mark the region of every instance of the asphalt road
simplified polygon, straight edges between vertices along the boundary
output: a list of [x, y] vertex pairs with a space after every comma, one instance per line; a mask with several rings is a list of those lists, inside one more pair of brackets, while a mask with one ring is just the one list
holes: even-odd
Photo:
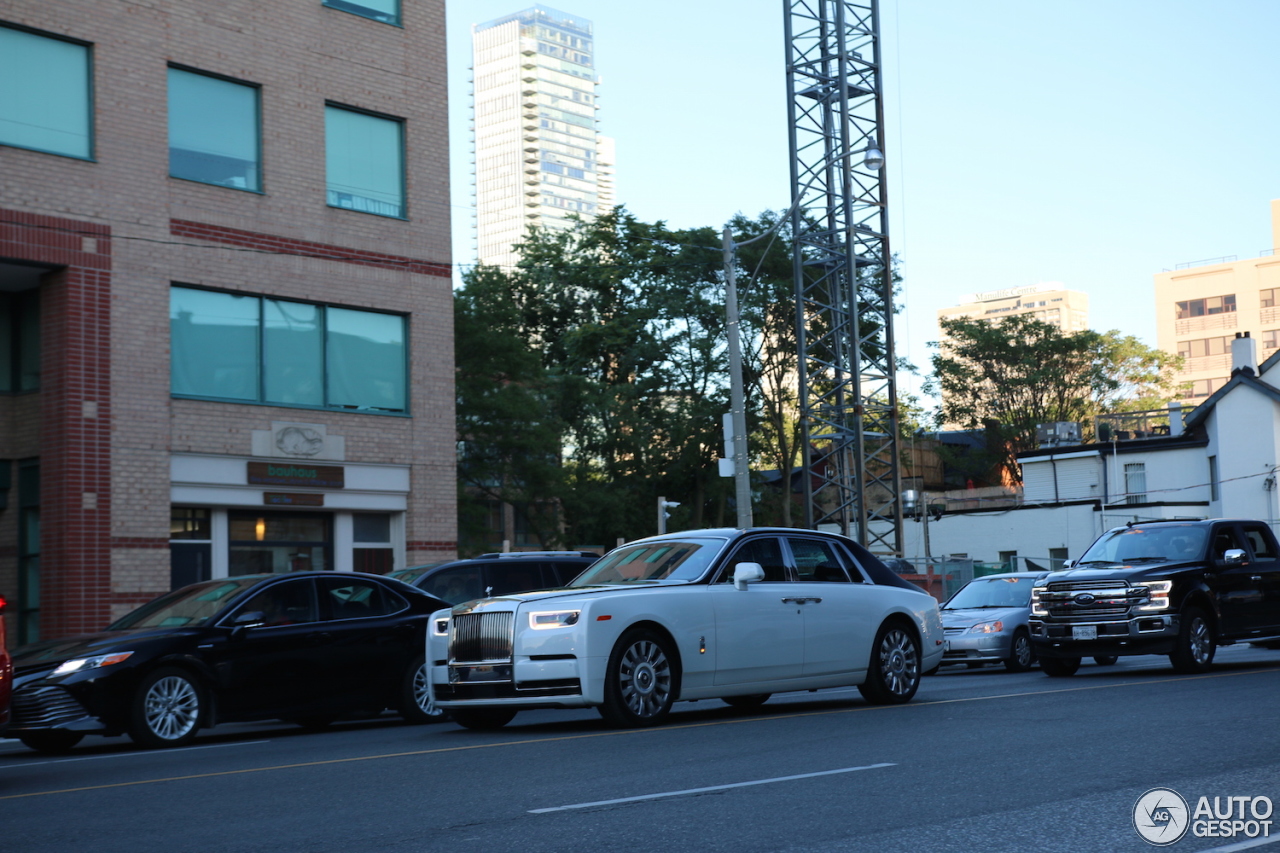
[[[1219, 668], [1205, 676], [1177, 676], [1162, 657], [1129, 658], [1110, 668], [1086, 664], [1074, 678], [949, 668], [926, 680], [909, 706], [870, 707], [854, 689], [783, 695], [747, 714], [713, 701], [681, 704], [666, 727], [614, 731], [592, 711], [527, 711], [502, 731], [480, 734], [449, 724], [410, 727], [389, 716], [312, 733], [281, 724], [219, 727], [182, 750], [138, 751], [126, 739], [88, 739], [69, 756], [41, 756], [10, 740], [0, 740], [0, 850], [10, 853], [270, 851], [276, 853], [463, 851], [878, 851], [1150, 851], [1133, 827], [1134, 804], [1150, 788], [1171, 787], [1194, 808], [1199, 797], [1265, 796], [1280, 805], [1280, 652], [1235, 647], [1219, 650]], [[1197, 838], [1189, 832], [1171, 851], [1260, 849], [1280, 853], [1280, 812], [1271, 837]]]

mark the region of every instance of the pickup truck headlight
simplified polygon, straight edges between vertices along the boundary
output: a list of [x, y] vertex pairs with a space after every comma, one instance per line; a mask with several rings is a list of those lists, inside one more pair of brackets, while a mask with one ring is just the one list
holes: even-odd
[[119, 663], [129, 658], [134, 652], [127, 651], [69, 660], [61, 664], [53, 671], [52, 675], [65, 675], [90, 669], [105, 667]]
[[1173, 583], [1169, 580], [1139, 582], [1135, 586], [1147, 588], [1148, 601], [1137, 606], [1135, 610], [1147, 612], [1167, 609], [1170, 605], [1169, 597]]
[[529, 612], [529, 619], [530, 628], [535, 630], [565, 627], [577, 624], [580, 614], [580, 609], [573, 610], [551, 611]]
[[980, 623], [973, 626], [969, 629], [970, 633], [993, 634], [1002, 632], [1004, 626], [1002, 621], [993, 621]]
[[1047, 587], [1036, 586], [1032, 589], [1030, 602], [1031, 604], [1031, 614], [1035, 616], [1048, 616], [1048, 611], [1041, 601], [1041, 595], [1047, 591]]

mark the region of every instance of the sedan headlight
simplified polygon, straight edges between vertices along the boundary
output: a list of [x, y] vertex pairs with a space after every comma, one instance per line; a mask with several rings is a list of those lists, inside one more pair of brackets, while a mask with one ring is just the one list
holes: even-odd
[[974, 625], [969, 630], [970, 633], [993, 634], [1002, 632], [1004, 626], [1002, 621], [998, 621], [985, 622]]
[[1047, 616], [1049, 612], [1041, 600], [1041, 595], [1047, 591], [1047, 587], [1037, 586], [1032, 589], [1030, 601], [1031, 614], [1037, 616]]
[[53, 671], [52, 675], [64, 675], [81, 671], [109, 666], [122, 662], [130, 657], [134, 652], [126, 651], [70, 660], [64, 662]]
[[547, 629], [571, 626], [577, 624], [580, 614], [580, 609], [573, 610], [530, 612], [529, 617], [530, 629]]
[[1135, 608], [1139, 611], [1157, 611], [1167, 609], [1170, 605], [1169, 598], [1173, 583], [1171, 580], [1137, 582], [1135, 586], [1146, 588], [1148, 597], [1146, 602], [1139, 605]]

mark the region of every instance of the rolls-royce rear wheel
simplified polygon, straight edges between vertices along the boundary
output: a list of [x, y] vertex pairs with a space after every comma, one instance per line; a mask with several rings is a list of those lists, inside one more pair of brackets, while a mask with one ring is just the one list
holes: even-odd
[[858, 688], [864, 699], [874, 704], [899, 704], [909, 702], [918, 689], [921, 677], [921, 657], [918, 642], [913, 633], [900, 623], [891, 622], [881, 626], [874, 641], [866, 679]]

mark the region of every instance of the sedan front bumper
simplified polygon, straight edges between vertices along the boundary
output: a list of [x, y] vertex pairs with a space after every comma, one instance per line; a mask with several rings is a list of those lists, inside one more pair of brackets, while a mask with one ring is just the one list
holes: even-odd
[[942, 661], [943, 665], [973, 662], [993, 662], [1006, 660], [1011, 656], [1012, 634], [988, 634], [962, 632], [947, 634], [948, 646]]

